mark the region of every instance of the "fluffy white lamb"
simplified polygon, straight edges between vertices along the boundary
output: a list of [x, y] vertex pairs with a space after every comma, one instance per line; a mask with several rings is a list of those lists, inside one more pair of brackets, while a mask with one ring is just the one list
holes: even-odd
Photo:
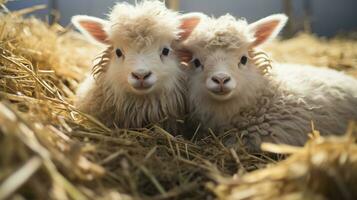
[[193, 27], [199, 22], [198, 18], [188, 16], [183, 17], [165, 7], [164, 3], [157, 1], [142, 1], [133, 5], [122, 3], [117, 3], [108, 16], [108, 20], [87, 16], [74, 16], [72, 22], [81, 32], [93, 41], [106, 45], [107, 49], [100, 58], [99, 62], [94, 66], [92, 75], [83, 82], [78, 91], [78, 98], [76, 105], [80, 110], [97, 118], [109, 127], [130, 128], [141, 128], [154, 123], [159, 124], [168, 130], [175, 132], [177, 124], [176, 120], [182, 118], [186, 111], [185, 96], [186, 92], [184, 74], [180, 67], [178, 57], [172, 46], [188, 37]]
[[311, 130], [311, 122], [313, 121], [316, 129], [325, 135], [332, 134], [344, 134], [349, 120], [357, 120], [357, 80], [342, 73], [325, 68], [288, 64], [274, 64], [271, 70], [267, 70], [270, 65], [269, 61], [264, 58], [257, 48], [264, 43], [276, 37], [287, 21], [287, 17], [282, 14], [275, 14], [248, 25], [245, 19], [237, 19], [230, 15], [226, 15], [218, 18], [211, 18], [204, 16], [189, 37], [182, 44], [182, 50], [192, 53], [192, 59], [189, 65], [189, 102], [193, 120], [199, 121], [205, 129], [211, 128], [215, 134], [223, 136], [225, 131], [231, 130], [229, 136], [224, 139], [225, 143], [229, 145], [239, 137], [250, 151], [259, 151], [261, 142], [283, 143], [293, 145], [303, 145], [306, 141]]

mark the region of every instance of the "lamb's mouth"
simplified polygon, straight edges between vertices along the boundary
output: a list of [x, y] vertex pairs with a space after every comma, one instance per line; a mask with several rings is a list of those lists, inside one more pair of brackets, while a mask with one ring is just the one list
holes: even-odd
[[148, 89], [152, 88], [153, 85], [140, 85], [136, 86], [134, 86], [132, 87], [136, 90], [142, 91], [143, 90], [150, 90]]
[[136, 86], [132, 86], [133, 91], [140, 94], [145, 94], [149, 93], [153, 90], [154, 86], [152, 85], [134, 85]]
[[139, 80], [129, 79], [129, 83], [131, 86], [132, 91], [139, 94], [146, 94], [151, 92], [155, 87], [156, 80], [144, 80], [146, 81]]
[[231, 90], [227, 90], [213, 91], [209, 90], [209, 94], [215, 99], [220, 100], [225, 100], [229, 98], [230, 98], [230, 97], [232, 93], [232, 91]]

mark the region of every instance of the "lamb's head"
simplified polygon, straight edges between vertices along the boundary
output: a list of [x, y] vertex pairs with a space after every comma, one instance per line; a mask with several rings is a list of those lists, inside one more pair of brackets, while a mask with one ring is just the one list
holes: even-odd
[[[176, 12], [167, 9], [163, 3], [159, 1], [143, 1], [134, 5], [123, 3], [116, 4], [108, 16], [109, 20], [104, 20], [93, 17], [85, 16], [74, 16], [72, 20], [73, 24], [83, 33], [95, 42], [97, 42], [107, 45], [108, 47], [98, 64], [94, 68], [94, 75], [101, 77], [100, 81], [104, 81], [119, 95], [124, 94], [143, 95], [156, 94], [166, 90], [173, 90], [177, 85], [182, 72], [179, 67], [178, 59], [172, 47], [173, 43], [184, 39], [189, 35], [190, 29], [184, 26], [183, 21], [180, 21], [179, 16]], [[193, 24], [198, 24], [198, 18], [186, 19], [191, 20]]]
[[190, 82], [189, 86], [190, 88], [191, 100], [197, 102], [230, 102], [246, 104], [255, 94], [257, 89], [264, 88], [265, 80], [264, 74], [254, 60], [254, 50], [262, 44], [276, 36], [280, 31], [287, 21], [287, 17], [282, 14], [272, 15], [249, 25], [244, 19], [236, 19], [232, 16], [227, 14], [218, 18], [203, 17], [188, 39], [183, 42], [182, 48], [192, 54], [189, 64]]

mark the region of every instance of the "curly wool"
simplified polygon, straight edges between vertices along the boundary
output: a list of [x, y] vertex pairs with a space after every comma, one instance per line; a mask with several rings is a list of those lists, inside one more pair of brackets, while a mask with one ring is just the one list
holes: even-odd
[[[345, 134], [349, 120], [357, 120], [357, 80], [345, 74], [326, 68], [289, 64], [277, 64], [271, 65], [270, 59], [261, 59], [257, 57], [259, 51], [250, 48], [254, 38], [249, 32], [249, 26], [246, 21], [241, 19], [237, 20], [229, 15], [215, 19], [208, 17], [202, 21], [189, 38], [184, 42], [183, 47], [193, 52], [202, 62], [207, 62], [205, 68], [199, 72], [191, 72], [189, 83], [189, 104], [192, 121], [201, 124], [201, 136], [207, 135], [207, 129], [211, 129], [217, 135], [223, 138], [225, 145], [234, 146], [240, 145], [237, 141], [241, 139], [248, 150], [255, 152], [260, 150], [261, 142], [281, 143], [300, 146], [305, 143], [312, 128], [312, 121], [317, 130], [321, 131], [322, 135]], [[234, 66], [235, 56], [243, 52], [250, 53], [251, 62], [247, 64], [246, 68], [238, 73], [230, 73], [231, 77], [238, 81], [232, 98], [221, 101], [211, 98], [207, 91], [205, 84], [206, 79], [214, 69], [214, 67], [221, 68], [225, 66]], [[222, 62], [224, 59], [223, 66], [215, 66], [213, 62]]]
[[[167, 130], [175, 134], [178, 126], [177, 120], [182, 118], [186, 112], [186, 103], [185, 99], [186, 89], [184, 82], [184, 74], [179, 68], [179, 64], [174, 55], [167, 58], [171, 60], [170, 65], [165, 65], [166, 69], [160, 69], [155, 72], [163, 74], [169, 78], [156, 83], [157, 90], [153, 91], [149, 94], [142, 95], [138, 95], [130, 91], [127, 81], [127, 74], [115, 72], [113, 73], [108, 71], [112, 68], [117, 68], [118, 64], [113, 61], [115, 58], [114, 46], [126, 47], [128, 49], [140, 49], [145, 45], [147, 53], [154, 52], [147, 59], [155, 59], [162, 64], [162, 61], [156, 57], [157, 50], [156, 48], [157, 44], [170, 41], [174, 41], [178, 38], [180, 24], [177, 13], [166, 8], [163, 2], [157, 1], [142, 1], [134, 6], [126, 3], [118, 3], [114, 8], [109, 15], [110, 21], [110, 26], [106, 27], [110, 40], [110, 45], [99, 58], [99, 60], [93, 68], [93, 76], [89, 76], [81, 85], [77, 92], [78, 99], [75, 105], [78, 109], [95, 117], [110, 128], [142, 128], [152, 124], [160, 125]], [[152, 62], [153, 66], [157, 66]], [[118, 80], [122, 82], [114, 82]]]
[[203, 20], [201, 22], [195, 29], [190, 36], [185, 42], [185, 46], [190, 46], [190, 48], [205, 49], [214, 49], [218, 48], [233, 49], [237, 49], [246, 47], [249, 43], [253, 41], [254, 37], [251, 35], [247, 29], [248, 25], [247, 21], [244, 19], [235, 20], [237, 19], [229, 14], [227, 14], [218, 18], [214, 18], [206, 17], [202, 16]]
[[357, 99], [357, 89], [352, 86], [357, 85], [357, 80], [342, 73], [329, 69], [290, 64], [276, 64], [272, 70], [269, 76], [263, 77], [265, 85], [254, 92], [257, 94], [246, 101], [250, 103], [243, 106], [234, 102], [222, 104], [215, 104], [215, 108], [220, 112], [213, 111], [211, 105], [206, 105], [200, 102], [200, 107], [194, 106], [193, 118], [198, 119], [202, 123], [204, 128], [210, 128], [216, 133], [223, 133], [229, 130], [230, 134], [224, 139], [226, 145], [231, 146], [235, 146], [240, 138], [249, 151], [256, 152], [260, 151], [260, 146], [262, 142], [282, 143], [291, 145], [302, 146], [308, 138], [308, 133], [312, 132], [312, 123], [314, 124], [314, 128], [320, 131], [322, 135], [340, 135], [346, 132], [349, 120], [357, 120]]
[[166, 130], [177, 134], [178, 127], [177, 120], [186, 114], [185, 95], [186, 90], [183, 83], [184, 81], [182, 75], [178, 80], [174, 89], [163, 91], [163, 94], [158, 95], [154, 94], [150, 96], [145, 96], [141, 97], [136, 95], [126, 94], [123, 96], [118, 96], [109, 84], [107, 84], [101, 75], [96, 81], [104, 84], [93, 84], [95, 79], [87, 79], [88, 83], [84, 83], [95, 85], [86, 94], [85, 98], [80, 96], [81, 101], [77, 101], [77, 107], [81, 110], [101, 120], [107, 127], [132, 128], [140, 128], [145, 127], [154, 123], [164, 128]]
[[110, 21], [108, 29], [110, 41], [111, 40], [123, 45], [136, 45], [136, 47], [142, 47], [149, 46], [159, 40], [166, 41], [177, 39], [180, 32], [179, 27], [181, 23], [177, 20], [172, 20], [178, 17], [177, 13], [169, 10], [165, 7], [164, 3], [160, 1], [146, 0], [139, 2], [135, 5], [131, 5], [127, 3], [117, 3], [109, 15], [109, 21]]

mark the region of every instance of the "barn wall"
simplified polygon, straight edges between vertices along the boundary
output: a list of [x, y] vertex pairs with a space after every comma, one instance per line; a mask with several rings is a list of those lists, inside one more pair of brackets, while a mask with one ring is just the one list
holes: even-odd
[[[282, 4], [282, 0], [195, 0], [180, 0], [180, 11], [184, 12], [199, 11], [215, 16], [219, 16], [228, 12], [239, 17], [244, 16], [247, 20], [251, 22], [273, 13], [283, 12]], [[331, 36], [342, 30], [348, 31], [357, 30], [357, 0], [310, 0], [313, 14], [311, 17], [313, 32], [323, 36]], [[78, 14], [83, 14], [92, 15], [100, 17], [105, 17], [105, 13], [112, 7], [117, 0], [34, 0], [30, 1], [26, 0], [20, 0], [8, 3], [9, 8], [14, 9], [42, 3], [57, 2], [53, 4], [61, 13], [61, 22], [64, 26], [69, 23], [71, 16]], [[292, 0], [294, 9], [293, 11], [295, 28], [302, 28], [303, 15], [303, 1], [310, 1], [308, 0]], [[48, 11], [37, 12], [37, 14], [43, 17]], [[125, 0], [132, 3], [136, 0]]]

